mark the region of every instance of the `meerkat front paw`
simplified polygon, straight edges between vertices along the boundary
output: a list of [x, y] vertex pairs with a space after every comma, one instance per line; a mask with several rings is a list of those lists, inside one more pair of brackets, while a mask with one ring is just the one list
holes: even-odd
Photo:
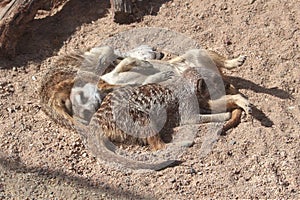
[[172, 71], [163, 71], [165, 72], [161, 72], [150, 76], [143, 82], [143, 84], [156, 83], [162, 82], [170, 79], [173, 77], [174, 77], [175, 73]]
[[164, 71], [166, 72], [162, 72], [159, 74], [157, 75], [161, 76], [161, 80], [164, 81], [165, 81], [172, 78], [172, 76], [173, 78], [175, 74], [174, 71]]

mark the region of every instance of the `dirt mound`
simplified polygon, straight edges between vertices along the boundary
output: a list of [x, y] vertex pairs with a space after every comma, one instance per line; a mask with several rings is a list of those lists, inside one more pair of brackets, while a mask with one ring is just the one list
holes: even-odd
[[[140, 21], [125, 25], [120, 25], [112, 22], [112, 17], [108, 9], [108, 2], [93, 0], [83, 4], [78, 0], [66, 4], [64, 8], [53, 16], [38, 18], [30, 23], [16, 50], [18, 56], [13, 60], [0, 60], [0, 121], [1, 125], [0, 136], [0, 199], [26, 198], [45, 199], [63, 198], [68, 199], [190, 199], [217, 198], [299, 198], [300, 175], [300, 70], [298, 66], [300, 59], [299, 49], [300, 39], [300, 2], [294, 1], [261, 0], [239, 1], [203, 1], [181, 0], [167, 1], [157, 0], [149, 1], [149, 8], [153, 7], [155, 12], [143, 16]], [[181, 165], [158, 172], [148, 172], [144, 173], [132, 172], [124, 173], [97, 162], [88, 150], [83, 145], [79, 135], [55, 124], [40, 110], [38, 92], [40, 81], [52, 62], [58, 59], [56, 55], [80, 49], [84, 50], [100, 44], [110, 36], [138, 27], [160, 27], [179, 32], [193, 39], [203, 47], [214, 49], [229, 57], [245, 54], [248, 58], [244, 66], [234, 71], [226, 72], [230, 79], [253, 104], [253, 122], [249, 121], [242, 122], [239, 126], [221, 137], [207, 156], [200, 158], [199, 153], [201, 145], [201, 131], [193, 147], [189, 148], [181, 158], [185, 161]]]

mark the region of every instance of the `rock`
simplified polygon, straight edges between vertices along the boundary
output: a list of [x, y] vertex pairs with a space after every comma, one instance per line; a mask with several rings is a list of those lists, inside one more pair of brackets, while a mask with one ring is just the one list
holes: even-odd
[[175, 183], [176, 181], [176, 179], [174, 178], [172, 178], [170, 179], [169, 180], [170, 183]]
[[196, 174], [196, 171], [192, 166], [189, 170], [189, 174]]
[[237, 142], [235, 140], [231, 140], [229, 144], [231, 145], [235, 145]]

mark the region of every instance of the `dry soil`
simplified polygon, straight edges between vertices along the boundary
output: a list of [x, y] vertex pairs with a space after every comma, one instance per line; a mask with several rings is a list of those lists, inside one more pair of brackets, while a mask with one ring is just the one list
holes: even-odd
[[[63, 9], [48, 16], [46, 12], [41, 12], [34, 21], [29, 23], [25, 33], [18, 43], [16, 57], [11, 60], [0, 59], [0, 199], [198, 199], [269, 198], [300, 199], [300, 193], [300, 70], [299, 66], [300, 60], [299, 46], [300, 42], [300, 2], [296, 0], [237, 0], [227, 1], [157, 0], [149, 1], [148, 11], [139, 17], [140, 19], [130, 24], [121, 25], [113, 22], [109, 2], [93, 0], [87, 1], [74, 0], [67, 2]], [[123, 172], [99, 163], [84, 146], [78, 134], [57, 125], [40, 110], [38, 91], [41, 79], [58, 55], [78, 49], [84, 50], [99, 44], [104, 40], [123, 31], [130, 30], [139, 27], [160, 27], [179, 32], [195, 40], [203, 47], [215, 50], [229, 57], [244, 54], [248, 56], [245, 65], [237, 70], [225, 72], [231, 80], [250, 101], [253, 105], [253, 121], [243, 121], [240, 125], [221, 137], [207, 156], [201, 158], [198, 153], [201, 146], [201, 140], [185, 152], [182, 159], [186, 161], [178, 166], [155, 172]]]

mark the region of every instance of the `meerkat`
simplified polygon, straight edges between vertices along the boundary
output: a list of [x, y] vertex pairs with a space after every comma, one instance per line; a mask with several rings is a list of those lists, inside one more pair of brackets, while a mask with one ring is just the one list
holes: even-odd
[[[179, 119], [178, 113], [172, 113], [176, 108], [179, 103], [177, 97], [178, 91], [182, 93], [177, 87], [182, 81], [187, 79], [192, 82], [191, 89], [198, 98], [199, 104], [206, 109], [213, 107], [223, 113], [222, 106], [225, 101], [226, 108], [225, 113], [206, 115], [195, 114], [193, 123], [201, 123], [205, 122], [229, 120], [223, 127], [224, 131], [236, 125], [239, 120], [243, 109], [247, 114], [251, 112], [248, 101], [240, 95], [234, 87], [228, 83], [225, 84], [226, 95], [217, 99], [209, 100], [209, 96], [202, 77], [193, 72], [196, 67], [184, 67], [184, 63], [189, 66], [193, 64], [190, 57], [198, 57], [197, 53], [191, 56], [189, 55], [184, 55], [167, 63], [168, 67], [176, 67], [176, 73], [182, 73], [184, 79], [178, 79], [178, 84], [167, 83], [166, 85], [161, 85], [156, 83], [137, 86], [130, 86], [123, 88], [116, 85], [107, 84], [100, 77], [97, 84], [86, 85], [91, 80], [82, 81], [85, 85], [81, 85], [82, 95], [86, 98], [93, 96], [94, 100], [85, 102], [92, 105], [87, 105], [79, 98], [76, 92], [72, 95], [72, 88], [74, 87], [77, 71], [71, 68], [50, 70], [43, 80], [41, 90], [41, 102], [43, 110], [53, 119], [60, 124], [77, 131], [86, 138], [99, 137], [98, 144], [94, 150], [99, 153], [101, 158], [108, 161], [119, 162], [130, 168], [139, 168], [159, 170], [168, 166], [175, 162], [170, 160], [152, 164], [148, 163], [143, 163], [127, 159], [113, 152], [111, 142], [149, 144], [151, 148], [155, 150], [165, 148], [165, 143], [159, 133], [154, 131], [150, 127], [148, 137], [143, 138], [135, 137], [128, 133], [117, 127], [114, 118], [113, 106], [117, 101], [117, 105], [122, 105], [124, 100], [130, 99], [134, 102], [133, 107], [132, 116], [138, 121], [137, 125], [142, 127], [143, 123], [147, 123], [147, 114], [149, 109], [153, 109], [153, 102], [158, 103], [155, 111], [159, 111], [161, 106], [167, 109], [167, 116], [169, 124], [164, 127], [165, 132], [172, 132], [171, 128], [190, 122], [185, 122]], [[230, 68], [239, 66], [243, 64], [245, 58], [241, 57], [234, 60], [228, 60], [216, 54], [211, 57], [213, 62], [217, 63], [218, 71], [221, 67]], [[90, 111], [91, 122], [85, 124], [74, 118], [74, 111], [72, 100], [81, 101], [78, 105], [82, 108], [82, 112]], [[216, 71], [205, 67], [198, 68], [202, 73], [207, 74], [211, 78], [217, 75]], [[107, 93], [101, 98], [97, 90], [95, 95], [95, 85], [97, 86], [101, 93], [102, 88]], [[127, 98], [115, 98], [123, 95], [127, 93]], [[111, 60], [103, 62], [111, 66]], [[77, 92], [80, 92], [80, 87], [77, 87]], [[115, 88], [121, 88], [113, 91], [111, 91]], [[99, 64], [98, 58], [97, 61], [95, 65]], [[138, 103], [138, 109], [135, 107]], [[117, 65], [122, 61], [118, 61]]]
[[[151, 113], [151, 105], [157, 105], [152, 103], [152, 101], [160, 104], [167, 104], [160, 107], [171, 107], [170, 112], [170, 118], [180, 119], [173, 116], [176, 114], [174, 106], [179, 104], [178, 100], [185, 100], [180, 96], [184, 95], [180, 86], [184, 81], [188, 81], [188, 87], [191, 87], [191, 91], [195, 91], [190, 95], [196, 95], [198, 100], [198, 104], [201, 108], [209, 110], [213, 108], [217, 112], [224, 112], [223, 102], [225, 102], [226, 111], [224, 114], [216, 115], [202, 115], [190, 116], [195, 117], [196, 123], [224, 120], [229, 120], [230, 116], [228, 112], [236, 109], [243, 110], [249, 115], [251, 112], [250, 104], [247, 99], [238, 94], [233, 90], [233, 86], [226, 82], [224, 83], [227, 94], [225, 95], [219, 92], [220, 85], [215, 85], [213, 90], [224, 96], [216, 96], [217, 99], [210, 99], [211, 93], [208, 89], [207, 83], [210, 82], [217, 83], [220, 78], [214, 69], [212, 69], [202, 66], [198, 67], [194, 67], [190, 64], [185, 67], [186, 68], [182, 73], [183, 78], [180, 77], [177, 81], [165, 84], [148, 84], [144, 86], [124, 88], [119, 89], [108, 94], [103, 103], [94, 116], [91, 123], [94, 124], [100, 124], [104, 130], [107, 130], [107, 137], [111, 140], [115, 140], [121, 142], [131, 140], [125, 137], [132, 138], [125, 133], [119, 130], [109, 130], [107, 127], [114, 127], [117, 129], [117, 125], [107, 125], [110, 123], [115, 123], [112, 114], [107, 112], [112, 112], [112, 107], [125, 104], [125, 105], [133, 103], [132, 107], [136, 106], [138, 116], [132, 116], [137, 120], [145, 121], [143, 114], [139, 113], [145, 109], [145, 113]], [[152, 136], [149, 138], [144, 138], [141, 143], [148, 144], [155, 150], [163, 148], [161, 140], [157, 134], [155, 134], [156, 140]], [[190, 51], [183, 56], [198, 56], [199, 51]], [[187, 58], [188, 63], [192, 63], [191, 58]], [[115, 94], [118, 98], [113, 98]], [[130, 112], [130, 114], [135, 113], [135, 111]], [[225, 129], [227, 129], [227, 125], [224, 125]], [[115, 133], [120, 131], [119, 135]], [[183, 61], [175, 61], [179, 63]], [[230, 65], [230, 69], [234, 66]], [[119, 100], [119, 104], [115, 102]], [[123, 123], [127, 125], [128, 127], [128, 123]], [[208, 81], [209, 78], [212, 81]], [[185, 122], [181, 122], [183, 125]]]
[[[114, 90], [105, 97], [100, 107], [92, 118], [89, 127], [89, 138], [93, 138], [98, 137], [98, 142], [103, 145], [93, 145], [96, 152], [101, 152], [101, 159], [110, 162], [117, 162], [127, 167], [135, 169], [153, 169], [158, 170], [165, 167], [176, 161], [166, 161], [154, 164], [144, 163], [121, 158], [112, 151], [110, 142], [149, 145], [152, 150], [159, 150], [165, 148], [166, 144], [164, 137], [169, 138], [174, 129], [179, 126], [191, 124], [199, 124], [209, 122], [215, 122], [228, 120], [231, 118], [230, 111], [237, 109], [242, 109], [247, 113], [251, 113], [249, 101], [239, 94], [223, 96], [217, 99], [209, 99], [209, 94], [208, 87], [205, 83], [207, 78], [218, 79], [216, 73], [206, 68], [190, 68], [183, 71], [183, 78], [179, 78], [176, 82], [165, 85], [157, 84], [148, 84], [134, 87], [130, 86]], [[207, 109], [214, 107], [218, 111], [223, 112], [222, 102], [225, 102], [226, 109], [225, 113], [209, 114], [204, 115], [194, 112], [195, 108], [186, 108], [191, 105], [182, 101], [183, 90], [178, 83], [182, 83], [186, 81], [192, 92], [183, 99], [189, 99], [189, 95], [197, 97], [198, 104], [200, 108]], [[187, 118], [182, 118], [180, 110], [191, 109], [191, 113], [188, 121], [183, 121]], [[161, 115], [165, 115], [166, 119], [161, 122]], [[203, 78], [202, 74], [208, 75]]]
[[[126, 53], [127, 57], [124, 57], [116, 66], [112, 71], [101, 76], [102, 80], [112, 85], [126, 85], [130, 84], [135, 85], [139, 85], [162, 82], [170, 79], [174, 76], [180, 74], [188, 64], [189, 65], [196, 67], [204, 66], [213, 69], [218, 69], [223, 76], [221, 68], [224, 68], [230, 70], [240, 66], [245, 62], [246, 56], [243, 55], [233, 59], [227, 59], [213, 51], [201, 49], [193, 49], [188, 51], [184, 54], [168, 61], [161, 61], [162, 56], [157, 56], [158, 53], [150, 47], [146, 45], [142, 45]], [[110, 47], [94, 47], [89, 54], [89, 59], [97, 58], [102, 56], [107, 57], [116, 57], [116, 55]], [[178, 64], [182, 62], [182, 66]]]
[[[112, 70], [99, 77], [98, 88], [103, 91], [104, 88], [111, 89], [122, 86], [129, 85], [140, 85], [152, 83], [159, 83], [170, 80], [175, 76], [179, 75], [188, 67], [203, 67], [208, 68], [217, 72], [222, 76], [222, 79], [226, 80], [222, 72], [222, 68], [231, 69], [241, 66], [245, 62], [246, 56], [242, 56], [232, 59], [228, 59], [214, 52], [201, 49], [197, 49], [189, 50], [184, 54], [168, 61], [156, 60], [152, 58], [157, 58], [157, 53], [150, 47], [146, 45], [143, 45], [125, 54], [131, 57], [123, 58], [116, 54], [112, 48], [106, 46], [93, 48], [84, 54], [85, 58], [84, 65], [84, 70], [90, 71], [94, 71], [99, 74], [99, 69], [103, 73], [104, 69], [113, 64]], [[240, 109], [235, 109], [232, 113], [233, 115], [226, 127], [224, 127], [224, 132], [232, 127], [236, 126], [239, 122], [242, 112]], [[90, 111], [83, 109], [87, 106], [81, 103], [81, 101], [73, 102], [72, 106], [80, 109], [73, 109], [75, 116], [79, 115], [82, 118], [84, 112], [95, 113], [94, 108]], [[81, 99], [78, 97], [74, 98], [74, 95], [85, 92], [79, 87], [74, 87], [71, 93], [71, 99]], [[229, 88], [226, 88], [228, 94], [237, 94], [238, 92], [231, 84], [225, 84]], [[85, 123], [89, 123], [89, 117], [85, 119]], [[84, 96], [84, 99], [89, 99], [89, 97]], [[94, 101], [89, 101], [89, 106]]]

